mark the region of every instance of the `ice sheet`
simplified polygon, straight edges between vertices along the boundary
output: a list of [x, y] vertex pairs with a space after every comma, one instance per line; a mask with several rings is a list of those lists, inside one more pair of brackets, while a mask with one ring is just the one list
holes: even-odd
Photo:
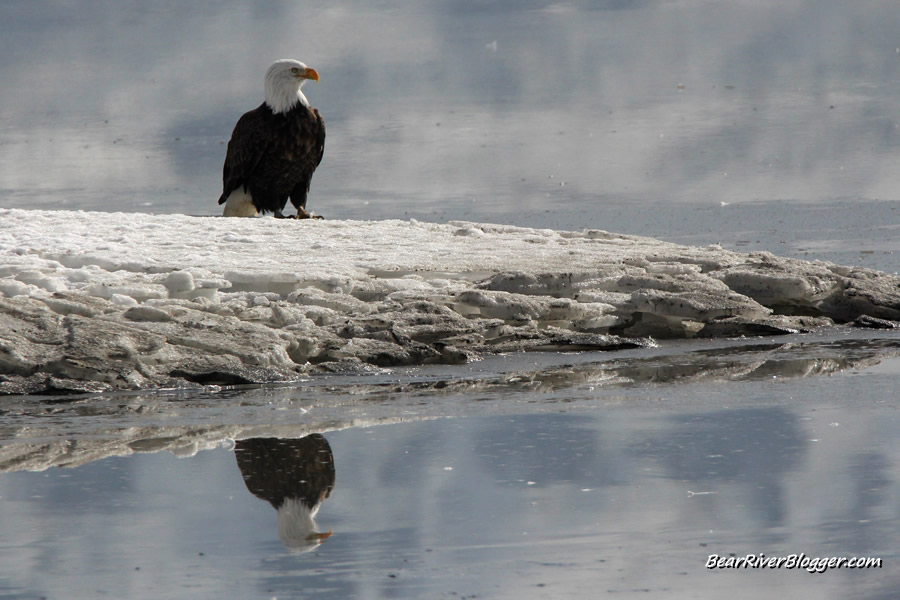
[[305, 221], [14, 209], [0, 211], [0, 391], [7, 393], [153, 388], [167, 386], [252, 383], [293, 380], [312, 371], [347, 371], [414, 364], [467, 362], [485, 353], [524, 350], [610, 350], [653, 345], [653, 337], [712, 337], [787, 333], [865, 317], [900, 321], [900, 277], [865, 269], [776, 257], [766, 252], [736, 253], [717, 246], [695, 247], [597, 230], [574, 232], [464, 222], [430, 223], [414, 221]]

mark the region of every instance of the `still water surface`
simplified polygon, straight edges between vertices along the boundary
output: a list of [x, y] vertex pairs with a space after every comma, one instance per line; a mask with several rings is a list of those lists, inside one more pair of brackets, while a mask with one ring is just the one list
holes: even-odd
[[[155, 406], [152, 397], [100, 396], [71, 403], [39, 398], [17, 411], [6, 401], [6, 427], [18, 435], [5, 439], [0, 487], [0, 597], [361, 598], [399, 597], [582, 598], [608, 593], [630, 597], [697, 597], [890, 598], [900, 583], [896, 542], [900, 533], [896, 391], [898, 337], [875, 342], [822, 338], [820, 346], [761, 343], [694, 351], [665, 347], [641, 366], [622, 357], [618, 380], [582, 354], [523, 385], [522, 356], [499, 357], [486, 373], [517, 366], [497, 380], [455, 382], [443, 373], [414, 372], [379, 382], [247, 390], [208, 396], [171, 395], [168, 406]], [[803, 552], [810, 557], [867, 556], [883, 558], [882, 568], [810, 574], [802, 570], [709, 571], [705, 566], [710, 554], [786, 556]], [[276, 509], [288, 497], [321, 501], [314, 523], [296, 525], [293, 537], [280, 530]], [[655, 361], [659, 379], [638, 383], [623, 376], [650, 372]], [[852, 363], [826, 357], [842, 344]], [[319, 544], [311, 532], [332, 533]]]

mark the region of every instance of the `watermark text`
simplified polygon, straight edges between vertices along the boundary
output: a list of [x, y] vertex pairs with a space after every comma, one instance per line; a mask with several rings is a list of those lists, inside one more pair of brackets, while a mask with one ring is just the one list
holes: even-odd
[[717, 554], [709, 554], [706, 564], [706, 569], [802, 569], [812, 573], [822, 573], [830, 569], [861, 569], [882, 568], [882, 559], [873, 557], [810, 557], [803, 553], [780, 556], [767, 556], [763, 553], [740, 556], [721, 556]]

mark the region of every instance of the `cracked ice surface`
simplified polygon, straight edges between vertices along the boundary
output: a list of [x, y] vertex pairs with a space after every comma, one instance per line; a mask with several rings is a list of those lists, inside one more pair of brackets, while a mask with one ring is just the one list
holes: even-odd
[[569, 232], [461, 222], [438, 224], [413, 221], [303, 221], [0, 209], [0, 392], [9, 393], [150, 388], [166, 386], [288, 381], [316, 371], [348, 371], [409, 364], [465, 362], [485, 353], [524, 350], [607, 350], [652, 345], [651, 337], [718, 337], [785, 333], [859, 319], [900, 321], [900, 277], [865, 269], [776, 257], [768, 253], [739, 254], [714, 246], [700, 248], [596, 230]]

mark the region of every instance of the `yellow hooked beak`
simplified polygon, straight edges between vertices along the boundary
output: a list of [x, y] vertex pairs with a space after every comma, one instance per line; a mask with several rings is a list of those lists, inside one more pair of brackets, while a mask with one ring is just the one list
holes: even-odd
[[296, 77], [300, 78], [304, 78], [313, 80], [317, 82], [319, 81], [319, 76], [316, 70], [312, 68], [307, 68], [306, 70], [297, 73]]

